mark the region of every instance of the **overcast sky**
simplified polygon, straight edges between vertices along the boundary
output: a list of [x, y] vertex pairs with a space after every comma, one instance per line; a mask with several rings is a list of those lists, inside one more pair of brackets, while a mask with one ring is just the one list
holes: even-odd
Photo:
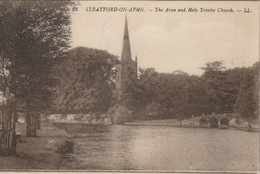
[[[199, 67], [203, 67], [205, 63], [217, 60], [223, 60], [227, 67], [244, 66], [250, 66], [259, 59], [259, 2], [244, 2], [240, 1], [234, 2], [181, 2], [183, 1], [175, 2], [165, 1], [161, 2], [153, 1], [129, 1], [125, 2], [113, 1], [92, 1], [88, 2], [81, 2], [78, 12], [72, 12], [72, 47], [82, 46], [106, 50], [111, 53], [117, 55], [121, 55], [125, 13], [123, 12], [85, 12], [86, 7], [144, 7], [145, 12], [139, 13], [127, 12], [131, 46], [133, 59], [137, 53], [139, 66], [142, 68], [154, 67], [158, 72], [172, 72], [176, 70], [181, 70], [190, 74], [201, 75], [202, 71]], [[207, 12], [203, 13], [199, 12], [195, 13], [187, 12], [187, 8], [201, 8], [216, 9], [220, 8], [227, 9], [232, 8], [236, 12], [230, 13], [217, 13]], [[169, 8], [173, 9], [186, 8], [186, 12], [155, 12], [155, 7], [159, 7], [163, 9]], [[247, 13], [237, 12], [237, 10], [243, 10], [250, 7], [251, 13]]]

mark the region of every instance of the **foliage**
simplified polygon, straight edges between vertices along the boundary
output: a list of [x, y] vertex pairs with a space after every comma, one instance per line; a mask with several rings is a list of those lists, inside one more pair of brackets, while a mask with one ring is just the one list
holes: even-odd
[[[215, 62], [209, 63], [206, 64], [206, 67], [202, 68], [204, 71], [204, 73], [201, 78], [203, 87], [207, 93], [208, 98], [207, 101], [208, 105], [210, 105], [210, 110], [217, 113], [232, 113], [233, 111], [233, 107], [238, 91], [240, 81], [240, 77], [239, 76], [240, 70], [226, 70], [226, 69], [222, 64], [222, 62], [216, 61]], [[238, 78], [233, 78], [234, 74], [237, 74], [234, 76]]]
[[213, 112], [218, 113], [231, 113], [235, 112], [239, 113], [243, 116], [251, 115], [255, 117], [258, 112], [258, 95], [259, 84], [257, 79], [259, 76], [259, 63], [255, 64], [253, 67], [245, 68], [226, 69], [221, 62], [216, 61], [214, 62], [208, 63], [202, 68], [204, 72], [202, 76], [197, 76], [189, 75], [181, 71], [176, 71], [172, 73], [159, 73], [154, 70], [156, 69], [149, 68], [140, 70], [140, 77], [137, 83], [141, 86], [142, 92], [142, 97], [138, 97], [143, 99], [141, 103], [143, 105], [146, 115], [145, 119], [151, 119], [174, 118], [181, 119], [188, 118], [192, 116], [201, 115], [202, 113], [209, 114]]
[[143, 85], [144, 91], [144, 97], [143, 104], [145, 104], [146, 111], [150, 117], [156, 118], [172, 118], [187, 117], [192, 114], [197, 114], [202, 110], [198, 104], [199, 102], [203, 102], [203, 97], [201, 97], [203, 92], [199, 84], [199, 76], [190, 76], [185, 73], [180, 71], [169, 74], [165, 73], [158, 73], [153, 69], [149, 68], [149, 69], [139, 71], [141, 72], [139, 82]]
[[12, 93], [15, 94], [15, 97], [22, 100], [29, 100], [30, 104], [36, 104], [34, 107], [39, 110], [40, 108], [49, 103], [48, 97], [49, 91], [48, 87], [52, 82], [49, 78], [50, 69], [53, 63], [53, 58], [61, 57], [64, 51], [68, 48], [70, 33], [70, 19], [68, 5], [71, 4], [67, 1], [58, 1], [54, 2], [50, 1], [22, 1], [20, 2], [9, 2], [1, 4], [1, 26], [2, 29], [1, 36], [0, 52], [2, 65], [3, 66], [2, 71], [8, 71], [9, 83], [5, 82], [6, 86], [8, 85]]
[[[7, 1], [0, 3], [0, 26], [1, 30], [0, 41], [0, 60], [2, 73], [1, 76], [1, 89], [7, 96], [9, 92], [15, 95], [15, 98], [19, 99], [23, 110], [29, 114], [30, 111], [37, 112], [42, 111], [51, 105], [50, 98], [50, 87], [54, 81], [50, 77], [50, 72], [54, 59], [56, 59], [63, 56], [64, 51], [69, 47], [70, 31], [70, 22], [69, 5], [72, 4], [68, 1]], [[26, 120], [30, 120], [28, 116]]]
[[56, 86], [55, 91], [55, 104], [54, 108], [56, 112], [71, 113], [83, 113], [98, 112], [102, 113], [106, 112], [109, 107], [113, 104], [112, 93], [115, 83], [114, 85], [115, 76], [116, 72], [114, 67], [118, 63], [118, 59], [114, 56], [105, 51], [95, 49], [80, 47], [78, 47], [71, 50], [67, 53], [67, 57], [57, 64], [53, 71], [56, 79], [59, 79], [59, 85]]
[[260, 66], [258, 61], [257, 63], [253, 65], [254, 66], [243, 70], [243, 77], [242, 81], [236, 101], [235, 106], [235, 112], [240, 114], [241, 116], [246, 117], [257, 118], [259, 113], [259, 70]]

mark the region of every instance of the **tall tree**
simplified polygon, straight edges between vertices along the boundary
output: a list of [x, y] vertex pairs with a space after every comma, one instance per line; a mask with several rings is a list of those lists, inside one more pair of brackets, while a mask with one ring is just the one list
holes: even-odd
[[110, 54], [106, 51], [82, 47], [78, 47], [71, 50], [67, 53], [67, 57], [62, 60], [54, 69], [56, 75], [55, 79], [59, 79], [59, 83], [55, 89], [55, 108], [54, 112], [73, 113], [105, 113], [109, 107], [113, 104], [112, 91], [115, 86], [114, 82], [116, 73], [115, 70], [115, 66], [118, 62], [118, 58], [115, 56]]
[[62, 57], [64, 52], [69, 47], [70, 29], [70, 20], [69, 5], [72, 4], [68, 1], [14, 1], [6, 3], [1, 3], [1, 8], [6, 9], [5, 11], [0, 12], [2, 30], [1, 35], [1, 41], [0, 48], [2, 60], [7, 60], [7, 65], [4, 70], [8, 71], [9, 79], [8, 87], [11, 93], [22, 103], [24, 103], [24, 109], [27, 113], [26, 130], [26, 136], [35, 136], [36, 134], [35, 122], [34, 122], [36, 114], [46, 108], [50, 102], [49, 98], [50, 94], [49, 87], [52, 81], [49, 75], [54, 59]]
[[243, 117], [256, 118], [259, 116], [259, 71], [260, 65], [259, 67], [259, 62], [257, 62], [251, 67], [244, 69], [243, 74], [242, 72], [243, 78], [240, 87], [238, 95], [234, 108], [235, 108], [235, 112], [239, 114]]
[[210, 106], [209, 111], [218, 113], [222, 113], [226, 112], [226, 107], [225, 109], [226, 101], [227, 96], [228, 98], [228, 93], [225, 89], [226, 82], [227, 82], [226, 78], [227, 78], [225, 71], [226, 69], [223, 65], [222, 61], [214, 61], [216, 62], [211, 62], [206, 64], [206, 67], [203, 67], [204, 72], [202, 76], [202, 79], [204, 87], [207, 92], [208, 100], [208, 102]]

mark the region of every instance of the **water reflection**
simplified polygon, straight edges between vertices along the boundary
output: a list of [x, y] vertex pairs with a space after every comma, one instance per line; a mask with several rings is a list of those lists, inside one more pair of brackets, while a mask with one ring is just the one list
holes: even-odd
[[74, 153], [67, 155], [63, 163], [63, 169], [70, 169], [99, 170], [174, 170], [180, 171], [184, 170], [223, 171], [258, 171], [259, 144], [258, 140], [259, 134], [256, 132], [250, 132], [234, 130], [206, 129], [168, 127], [152, 126], [126, 126], [122, 125], [102, 126], [95, 126], [76, 124], [61, 125], [65, 127], [66, 131], [74, 136], [75, 145], [74, 146]]

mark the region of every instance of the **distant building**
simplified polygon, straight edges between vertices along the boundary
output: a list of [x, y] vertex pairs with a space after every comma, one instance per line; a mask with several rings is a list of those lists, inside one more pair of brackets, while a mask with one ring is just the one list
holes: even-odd
[[116, 86], [116, 92], [118, 99], [118, 101], [121, 101], [123, 99], [124, 95], [127, 91], [127, 87], [137, 79], [137, 56], [135, 57], [135, 61], [132, 60], [131, 51], [130, 41], [129, 36], [128, 27], [127, 16], [125, 19], [125, 23], [123, 41], [122, 52], [121, 57], [121, 61], [117, 68]]

